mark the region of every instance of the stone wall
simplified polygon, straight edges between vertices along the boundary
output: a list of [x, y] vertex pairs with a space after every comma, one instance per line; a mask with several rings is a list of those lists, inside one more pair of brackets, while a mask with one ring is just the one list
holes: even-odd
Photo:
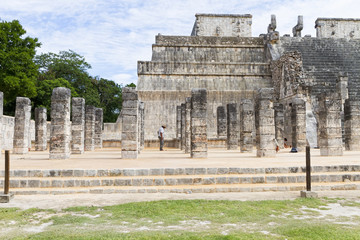
[[191, 35], [194, 36], [223, 36], [246, 37], [251, 37], [251, 33], [252, 15], [248, 14], [243, 15], [229, 14], [196, 14], [196, 19]]
[[334, 18], [318, 18], [315, 23], [316, 32], [316, 36], [319, 38], [338, 38], [359, 39], [360, 37], [360, 19], [356, 19], [350, 18], [346, 19]]

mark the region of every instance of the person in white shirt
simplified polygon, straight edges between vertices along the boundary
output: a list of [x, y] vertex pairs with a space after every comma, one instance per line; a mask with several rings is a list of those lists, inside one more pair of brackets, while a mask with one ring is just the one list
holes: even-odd
[[158, 137], [160, 141], [160, 151], [163, 151], [164, 141], [164, 133], [165, 131], [163, 130], [167, 127], [164, 125], [162, 125], [159, 130], [158, 133]]

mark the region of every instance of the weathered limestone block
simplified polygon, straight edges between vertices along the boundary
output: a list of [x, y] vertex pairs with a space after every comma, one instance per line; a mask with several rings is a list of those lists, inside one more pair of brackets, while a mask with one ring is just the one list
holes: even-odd
[[255, 113], [256, 138], [257, 146], [257, 157], [273, 157], [276, 155], [275, 134], [275, 130], [274, 111], [273, 106], [274, 88], [263, 88], [258, 90], [256, 102]]
[[177, 122], [176, 129], [176, 136], [178, 143], [178, 148], [181, 148], [181, 106], [177, 106], [176, 109], [176, 124]]
[[185, 102], [185, 153], [190, 153], [191, 151], [191, 99], [192, 98], [188, 97]]
[[240, 125], [240, 151], [243, 152], [252, 152], [253, 150], [253, 134], [254, 112], [254, 105], [251, 99], [241, 99], [240, 106], [240, 114], [241, 118]]
[[139, 106], [138, 95], [136, 89], [132, 87], [124, 87], [122, 94], [123, 99], [122, 112], [122, 130], [121, 155], [123, 159], [138, 159], [138, 120], [139, 122], [138, 115]]
[[185, 150], [186, 139], [185, 136], [186, 131], [185, 127], [186, 119], [186, 107], [185, 103], [182, 103], [181, 106], [181, 150]]
[[103, 139], [102, 135], [103, 129], [103, 109], [101, 108], [95, 108], [95, 121], [94, 138], [94, 145], [95, 149], [101, 149], [103, 146]]
[[51, 100], [51, 115], [50, 138], [50, 159], [66, 159], [70, 157], [71, 124], [70, 121], [70, 103], [71, 93], [70, 89], [62, 87], [58, 87], [53, 89]]
[[360, 102], [359, 100], [351, 99], [346, 99], [345, 102], [344, 110], [345, 118], [345, 149], [351, 151], [360, 151]]
[[319, 98], [319, 130], [320, 134], [319, 138], [320, 156], [339, 156], [343, 155], [342, 140], [341, 117], [341, 101], [340, 97], [338, 93], [323, 93]]
[[96, 107], [90, 105], [86, 105], [85, 108], [85, 151], [93, 151], [95, 148], [95, 140], [94, 142], [95, 134], [95, 115]]
[[84, 152], [85, 130], [85, 99], [83, 98], [76, 97], [72, 98], [72, 151], [71, 149], [72, 154], [83, 154]]
[[31, 114], [31, 102], [29, 98], [21, 97], [17, 97], [16, 100], [15, 123], [13, 142], [13, 153], [16, 154], [27, 154], [29, 149], [29, 145], [28, 141], [29, 137], [30, 122]]
[[217, 109], [217, 134], [218, 138], [226, 138], [227, 136], [227, 118], [225, 108], [224, 106], [219, 106]]
[[239, 136], [239, 127], [237, 115], [237, 104], [235, 103], [229, 103], [231, 104], [227, 104], [227, 139], [226, 143], [228, 151], [229, 150], [234, 150], [238, 148]]
[[45, 151], [47, 148], [47, 109], [45, 108], [35, 108], [35, 150], [38, 151]]
[[296, 37], [301, 37], [301, 32], [303, 29], [303, 16], [299, 15], [298, 17], [298, 21], [296, 26], [294, 26], [293, 30], [292, 28], [293, 34], [293, 36]]
[[191, 158], [207, 158], [207, 93], [206, 89], [200, 89], [196, 88], [191, 91], [192, 96], [191, 99]]
[[139, 105], [139, 124], [138, 122], [139, 127], [138, 132], [139, 130], [139, 151], [143, 150], [145, 145], [144, 125], [145, 113], [145, 106], [144, 102], [140, 102]]
[[278, 103], [274, 103], [275, 124], [275, 138], [280, 146], [278, 147], [282, 149], [284, 146], [284, 134], [283, 136], [284, 130], [284, 109], [283, 104]]
[[292, 147], [297, 149], [298, 152], [304, 151], [306, 146], [306, 101], [300, 97], [295, 97], [292, 101], [291, 115], [292, 131]]

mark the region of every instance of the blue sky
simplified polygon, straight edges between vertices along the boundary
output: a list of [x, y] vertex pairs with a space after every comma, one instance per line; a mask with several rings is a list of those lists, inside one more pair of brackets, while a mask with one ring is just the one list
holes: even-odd
[[292, 27], [296, 25], [298, 15], [304, 15], [304, 26], [303, 35], [308, 34], [315, 36], [315, 20], [320, 17], [360, 18], [360, 1], [356, 0], [294, 0], [290, 1], [272, 0], [152, 0], [56, 0], [0, 0], [0, 20], [10, 21], [17, 18], [27, 31], [27, 35], [38, 38], [42, 45], [38, 52], [57, 52], [70, 49], [84, 56], [87, 62], [91, 64], [93, 68], [88, 72], [93, 76], [98, 76], [112, 80], [123, 85], [133, 82], [137, 83], [137, 60], [143, 60], [147, 61], [151, 59], [151, 47], [158, 33], [165, 35], [190, 35], [195, 19], [195, 13], [244, 14], [253, 14], [252, 32], [254, 37], [266, 32], [272, 13], [277, 15], [277, 30], [282, 35], [291, 33]]

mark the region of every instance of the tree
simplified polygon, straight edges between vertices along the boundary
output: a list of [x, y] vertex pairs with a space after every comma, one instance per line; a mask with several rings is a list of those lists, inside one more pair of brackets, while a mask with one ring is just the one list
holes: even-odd
[[102, 78], [97, 81], [98, 90], [100, 98], [100, 105], [103, 109], [104, 119], [104, 121], [109, 122], [114, 122], [116, 121], [121, 109], [122, 105], [122, 90], [121, 85], [119, 85], [112, 81], [105, 79]]
[[36, 48], [41, 46], [38, 42], [38, 39], [29, 37], [23, 38], [23, 36], [26, 32], [17, 20], [13, 20], [12, 22], [8, 22], [4, 21], [0, 22], [0, 89], [4, 94], [4, 114], [13, 114], [15, 109], [15, 100], [17, 96], [27, 97], [31, 98], [37, 96], [36, 87], [36, 83], [38, 72], [38, 68], [33, 60], [36, 53]]

